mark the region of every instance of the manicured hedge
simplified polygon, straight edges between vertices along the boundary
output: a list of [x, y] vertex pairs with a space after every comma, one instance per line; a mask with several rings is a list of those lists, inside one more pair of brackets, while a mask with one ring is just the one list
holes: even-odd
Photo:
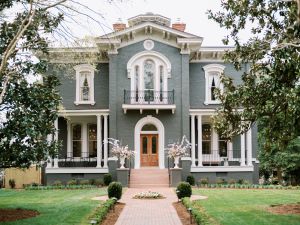
[[94, 214], [89, 218], [91, 220], [86, 224], [90, 224], [90, 221], [94, 220], [94, 221], [98, 222], [95, 224], [100, 224], [105, 218], [108, 213], [112, 208], [116, 202], [114, 199], [109, 199], [104, 202], [100, 204], [100, 206], [96, 209]]
[[227, 188], [244, 189], [275, 189], [296, 190], [300, 190], [300, 186], [291, 186], [273, 185], [266, 185], [248, 184], [210, 184], [205, 184], [197, 183], [197, 186], [203, 188]]
[[97, 188], [97, 186], [95, 185], [60, 185], [44, 186], [30, 186], [32, 185], [24, 187], [26, 191], [27, 190], [47, 190], [64, 189], [86, 189]]

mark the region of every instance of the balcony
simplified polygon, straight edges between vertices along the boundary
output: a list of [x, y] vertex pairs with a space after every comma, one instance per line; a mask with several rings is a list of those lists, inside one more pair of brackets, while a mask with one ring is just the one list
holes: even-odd
[[157, 115], [159, 111], [160, 110], [171, 110], [173, 114], [174, 114], [176, 107], [174, 100], [175, 95], [175, 91], [174, 90], [170, 91], [156, 91], [150, 90], [140, 91], [136, 91], [124, 90], [124, 102], [122, 105], [125, 115], [128, 109], [129, 110], [139, 110], [142, 115], [143, 110], [155, 110]]

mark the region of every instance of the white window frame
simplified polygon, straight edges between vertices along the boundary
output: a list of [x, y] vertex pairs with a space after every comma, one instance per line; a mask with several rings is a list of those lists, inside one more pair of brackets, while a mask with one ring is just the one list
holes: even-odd
[[[94, 74], [95, 70], [93, 66], [88, 64], [81, 64], [76, 66], [72, 68], [74, 68], [76, 72], [76, 98], [74, 102], [75, 105], [81, 105], [86, 104], [91, 105], [95, 105], [94, 94]], [[80, 98], [81, 95], [80, 90], [80, 76], [81, 72], [89, 72], [90, 74], [90, 81], [89, 85], [90, 91], [90, 100], [88, 101], [82, 101]]]
[[205, 99], [204, 103], [205, 105], [214, 104], [218, 104], [222, 103], [218, 99], [214, 100], [211, 99], [211, 90], [210, 77], [212, 77], [211, 73], [218, 73], [218, 78], [219, 79], [215, 80], [215, 84], [216, 88], [221, 88], [219, 89], [223, 90], [223, 86], [220, 82], [220, 75], [224, 72], [225, 66], [218, 64], [209, 64], [205, 66], [203, 66], [203, 68], [205, 72]]

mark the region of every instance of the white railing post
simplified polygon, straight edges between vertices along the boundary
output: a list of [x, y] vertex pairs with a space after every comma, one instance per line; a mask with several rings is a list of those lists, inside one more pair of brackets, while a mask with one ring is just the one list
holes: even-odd
[[252, 137], [251, 128], [247, 131], [246, 135], [247, 149], [247, 166], [252, 166]]
[[192, 165], [190, 166], [194, 167], [196, 166], [195, 163], [195, 115], [191, 115], [191, 142], [192, 146], [190, 147], [192, 147], [191, 151]]
[[198, 124], [197, 122], [198, 138], [198, 167], [199, 167], [203, 166], [202, 161], [202, 117], [203, 116], [199, 115], [197, 117]]
[[245, 166], [245, 134], [243, 134], [245, 133], [241, 134], [241, 160], [240, 158], [241, 162], [240, 165], [243, 166]]
[[101, 119], [101, 115], [97, 115], [97, 168], [101, 168], [102, 152], [102, 128]]
[[108, 164], [107, 165], [108, 153], [108, 115], [104, 115], [104, 166], [102, 167], [107, 168]]

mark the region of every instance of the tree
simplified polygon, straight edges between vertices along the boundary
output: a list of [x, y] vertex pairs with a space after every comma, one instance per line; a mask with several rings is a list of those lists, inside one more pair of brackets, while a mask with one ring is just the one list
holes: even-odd
[[[208, 11], [209, 17], [231, 32], [229, 35], [223, 39], [224, 44], [228, 45], [232, 40], [236, 49], [225, 54], [225, 61], [232, 63], [237, 70], [243, 71], [242, 80], [242, 84], [238, 85], [234, 85], [233, 80], [224, 74], [221, 76], [221, 80], [224, 85], [224, 91], [217, 90], [217, 95], [223, 106], [219, 109], [218, 114], [214, 119], [214, 126], [224, 136], [231, 137], [245, 132], [258, 121], [260, 121], [261, 127], [260, 131], [263, 137], [263, 149], [268, 152], [272, 149], [276, 151], [285, 151], [290, 142], [299, 136], [300, 118], [300, 1], [258, 0], [243, 0], [239, 1], [230, 0], [226, 1], [222, 1], [222, 7], [225, 11], [215, 13]], [[251, 36], [244, 44], [240, 39], [240, 33], [245, 29], [251, 29]]]
[[[54, 76], [42, 76], [42, 82], [37, 82], [37, 77], [41, 74], [45, 74], [47, 67], [47, 63], [36, 59], [32, 53], [34, 51], [40, 51], [47, 54], [48, 44], [47, 35], [52, 33], [63, 19], [63, 15], [60, 12], [55, 15], [48, 11], [63, 1], [37, 1], [5, 0], [0, 3], [1, 20], [0, 29], [0, 78], [1, 82], [0, 109], [2, 116], [5, 115], [0, 128], [0, 168], [15, 167], [28, 167], [33, 163], [37, 163], [46, 159], [48, 155], [55, 155], [59, 144], [55, 141], [47, 142], [47, 135], [53, 135], [55, 131], [54, 122], [57, 117], [57, 109], [60, 101], [60, 97], [56, 89], [59, 83], [58, 79]], [[13, 19], [10, 17], [5, 18], [5, 13], [12, 8], [16, 3], [21, 8]]]

